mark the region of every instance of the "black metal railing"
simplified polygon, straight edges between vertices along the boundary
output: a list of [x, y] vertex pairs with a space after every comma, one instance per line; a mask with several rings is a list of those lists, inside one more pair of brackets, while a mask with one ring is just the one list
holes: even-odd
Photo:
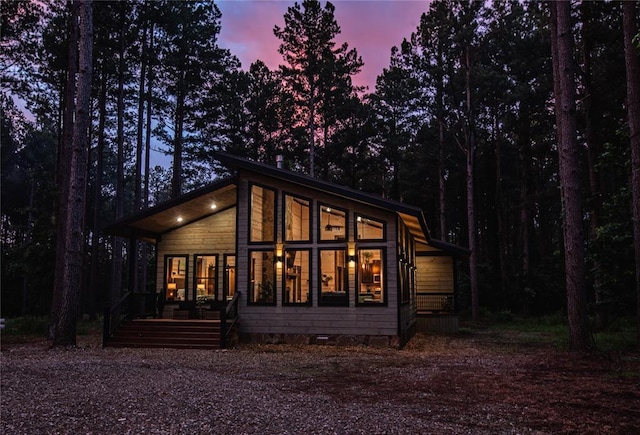
[[454, 295], [451, 293], [417, 293], [417, 311], [420, 312], [443, 313], [454, 313], [455, 311]]
[[226, 348], [229, 336], [231, 333], [238, 319], [238, 304], [240, 292], [236, 291], [232, 299], [224, 306], [220, 310], [220, 344], [221, 348]]
[[129, 308], [133, 292], [128, 291], [122, 295], [115, 305], [112, 306], [108, 305], [104, 307], [103, 330], [103, 347], [106, 346], [109, 339], [114, 331], [119, 327], [121, 323], [129, 317]]

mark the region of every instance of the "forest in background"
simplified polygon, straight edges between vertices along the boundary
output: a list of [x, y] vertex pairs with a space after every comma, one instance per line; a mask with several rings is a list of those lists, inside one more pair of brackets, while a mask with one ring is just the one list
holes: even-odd
[[[433, 1], [414, 32], [390, 50], [389, 66], [378, 76], [375, 89], [357, 89], [350, 79], [363, 66], [356, 47], [334, 42], [341, 30], [333, 15], [336, 6], [308, 0], [287, 9], [284, 27], [273, 25], [283, 63], [272, 71], [261, 61], [242, 67], [233, 53], [216, 45], [222, 17], [214, 2], [128, 1], [93, 1], [91, 77], [88, 114], [81, 275], [77, 314], [95, 316], [106, 302], [130, 285], [139, 286], [152, 262], [153, 251], [101, 233], [105, 224], [227, 175], [210, 154], [217, 149], [271, 164], [280, 153], [289, 169], [422, 207], [434, 238], [473, 248], [478, 269], [470, 274], [467, 262], [459, 263], [460, 306], [471, 310], [470, 283], [476, 283], [480, 306], [493, 311], [541, 314], [566, 310], [565, 268], [549, 4], [541, 2], [487, 2]], [[61, 157], [72, 133], [74, 89], [82, 58], [77, 54], [79, 3], [50, 0], [39, 2], [3, 2], [1, 72], [2, 316], [49, 313], [53, 303], [61, 204], [67, 196], [60, 181], [67, 170]], [[584, 241], [587, 303], [599, 328], [618, 316], [635, 315], [637, 302], [632, 217], [632, 151], [628, 120], [622, 2], [584, 2], [571, 3], [577, 132]], [[149, 165], [150, 147], [160, 148], [172, 159], [170, 168]], [[137, 278], [129, 281], [124, 265], [131, 254], [139, 260]], [[14, 96], [25, 102], [29, 118], [15, 105]], [[640, 4], [631, 2], [636, 30]], [[111, 276], [122, 276], [122, 282], [112, 282]]]

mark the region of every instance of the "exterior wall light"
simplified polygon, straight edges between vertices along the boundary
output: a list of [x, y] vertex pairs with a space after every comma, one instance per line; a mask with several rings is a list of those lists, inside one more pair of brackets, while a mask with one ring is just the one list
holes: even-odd
[[276, 266], [278, 267], [282, 267], [283, 255], [283, 245], [280, 243], [279, 242], [276, 246]]
[[355, 242], [349, 242], [348, 245], [348, 257], [349, 267], [355, 267], [356, 262], [355, 249]]

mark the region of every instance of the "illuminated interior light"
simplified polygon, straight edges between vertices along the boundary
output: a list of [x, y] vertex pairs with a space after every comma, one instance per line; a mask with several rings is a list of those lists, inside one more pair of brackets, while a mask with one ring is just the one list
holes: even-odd
[[180, 216], [176, 218], [177, 222], [182, 222], [183, 220], [184, 219]]
[[210, 207], [212, 210], [217, 208], [217, 205], [214, 203], [212, 203]]

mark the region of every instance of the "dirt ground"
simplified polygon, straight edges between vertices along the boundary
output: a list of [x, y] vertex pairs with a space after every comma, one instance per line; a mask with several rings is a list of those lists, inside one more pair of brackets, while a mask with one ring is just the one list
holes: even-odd
[[[328, 420], [321, 430], [304, 424], [304, 415], [293, 423], [278, 424], [277, 418], [271, 417], [264, 424], [274, 426], [244, 426], [238, 433], [431, 433], [640, 434], [640, 352], [577, 354], [559, 350], [550, 344], [521, 337], [518, 333], [480, 330], [454, 336], [417, 335], [401, 350], [353, 347], [269, 345], [240, 345], [234, 349], [219, 352], [146, 349], [102, 349], [98, 337], [79, 337], [80, 352], [49, 350], [42, 340], [28, 343], [5, 340], [0, 361], [2, 378], [2, 422], [0, 428], [3, 433], [27, 433], [40, 427], [10, 413], [17, 403], [45, 401], [29, 390], [30, 376], [37, 376], [41, 382], [47, 370], [70, 370], [73, 379], [94, 379], [103, 385], [109, 380], [102, 369], [87, 374], [88, 367], [98, 366], [113, 369], [122, 383], [130, 383], [148, 373], [157, 379], [160, 367], [165, 373], [178, 360], [182, 371], [172, 371], [175, 375], [189, 377], [189, 368], [198, 373], [224, 365], [224, 378], [214, 382], [229, 382], [228, 398], [244, 386], [265, 400], [273, 400], [274, 395], [308, 401], [305, 413], [316, 419], [314, 405], [319, 400], [336, 411], [322, 413]], [[89, 384], [70, 391], [65, 403], [80, 399]], [[136, 377], [122, 378], [125, 367], [136, 367]], [[369, 419], [354, 420], [354, 414], [376, 410]], [[147, 433], [188, 433], [185, 425], [181, 430], [151, 431]], [[101, 426], [81, 426], [93, 433], [101, 433]], [[145, 428], [155, 427], [163, 416], [156, 416]], [[61, 426], [65, 434], [79, 427]], [[384, 409], [388, 417], [379, 420], [380, 409]], [[182, 397], [167, 396], [166, 400], [187, 400]], [[341, 417], [345, 413], [344, 426], [335, 421]], [[142, 397], [131, 397], [142, 407]], [[234, 406], [242, 406], [243, 394]], [[209, 432], [201, 427], [190, 432]], [[221, 388], [221, 384], [211, 384], [211, 388]], [[75, 370], [74, 361], [81, 362]]]
[[[367, 399], [375, 401], [383, 397], [393, 397], [396, 402], [413, 401], [421, 404], [431, 414], [454, 421], [471, 432], [508, 433], [521, 433], [516, 427], [525, 427], [534, 433], [625, 434], [640, 434], [640, 353], [593, 354], [583, 355], [560, 351], [550, 344], [533, 343], [501, 333], [486, 331], [463, 337], [450, 337], [418, 335], [400, 353], [406, 358], [384, 362], [399, 367], [405, 366], [409, 370], [398, 372], [400, 379], [371, 376], [355, 367], [338, 382], [317, 386], [347, 400], [352, 394], [345, 394], [343, 384], [351, 385], [351, 391], [358, 391], [357, 385], [376, 383], [375, 395]], [[425, 377], [414, 374], [425, 367], [429, 368]]]

